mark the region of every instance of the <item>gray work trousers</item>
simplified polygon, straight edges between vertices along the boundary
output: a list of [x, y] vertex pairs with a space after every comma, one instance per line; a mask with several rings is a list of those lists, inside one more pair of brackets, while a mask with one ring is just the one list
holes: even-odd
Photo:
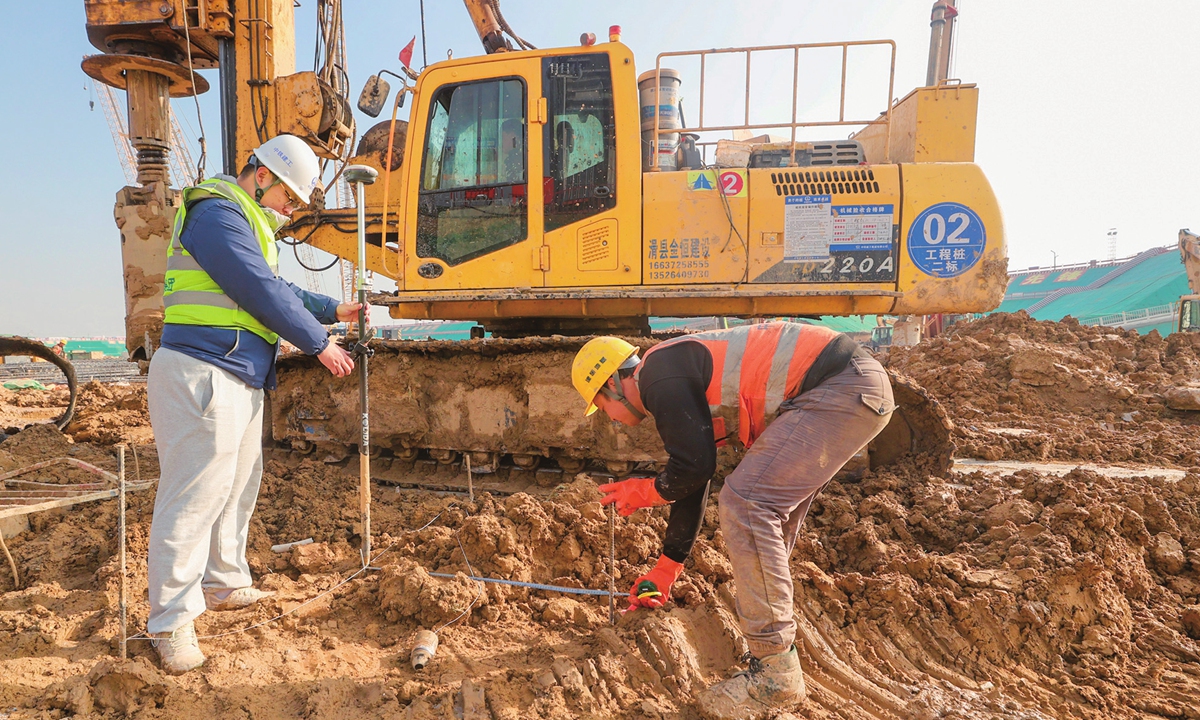
[[252, 579], [246, 557], [248, 531], [260, 484], [262, 469], [263, 390], [252, 388], [232, 374], [213, 365], [165, 348], [153, 354], [148, 379], [148, 405], [162, 472], [158, 484], [148, 550], [149, 633], [173, 631], [206, 611], [205, 592], [220, 599], [236, 588], [251, 586]]
[[793, 583], [789, 559], [801, 525], [816, 494], [829, 482], [835, 473], [885, 427], [895, 406], [890, 381], [883, 367], [871, 357], [853, 357], [845, 370], [783, 405], [781, 411], [747, 452], [738, 467], [727, 477], [720, 495], [720, 521], [734, 573], [737, 611], [750, 650], [757, 658], [787, 651], [795, 641], [796, 627], [793, 615]]

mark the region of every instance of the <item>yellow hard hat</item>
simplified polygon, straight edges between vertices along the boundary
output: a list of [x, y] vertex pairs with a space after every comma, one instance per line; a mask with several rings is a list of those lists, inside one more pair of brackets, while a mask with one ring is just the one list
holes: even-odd
[[628, 342], [619, 338], [609, 336], [595, 337], [586, 343], [578, 352], [573, 362], [572, 371], [572, 383], [588, 405], [584, 416], [590, 416], [598, 409], [593, 402], [601, 387], [614, 375], [624, 362], [637, 353], [637, 348]]

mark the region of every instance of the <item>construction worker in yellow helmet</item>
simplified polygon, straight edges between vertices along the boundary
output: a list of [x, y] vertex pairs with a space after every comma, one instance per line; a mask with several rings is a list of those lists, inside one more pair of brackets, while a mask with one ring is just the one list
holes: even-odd
[[[798, 531], [813, 499], [838, 470], [886, 426], [894, 405], [890, 380], [881, 365], [849, 337], [818, 325], [772, 322], [686, 335], [656, 344], [639, 357], [634, 345], [617, 337], [594, 337], [579, 350], [572, 367], [572, 382], [586, 402], [586, 415], [601, 409], [612, 419], [633, 427], [651, 414], [669, 457], [665, 469], [654, 477], [634, 477], [600, 486], [604, 504], [613, 504], [624, 517], [641, 508], [672, 504], [661, 555], [654, 568], [634, 581], [629, 593], [630, 609], [663, 607], [701, 528], [719, 442], [734, 438], [747, 452], [726, 480], [719, 497], [721, 526], [734, 574], [739, 620], [749, 648], [748, 669], [703, 691], [697, 702], [704, 717], [745, 720], [773, 714], [804, 697], [803, 674], [794, 642], [793, 583], [789, 559]], [[726, 431], [726, 423], [737, 423], [736, 437]]]

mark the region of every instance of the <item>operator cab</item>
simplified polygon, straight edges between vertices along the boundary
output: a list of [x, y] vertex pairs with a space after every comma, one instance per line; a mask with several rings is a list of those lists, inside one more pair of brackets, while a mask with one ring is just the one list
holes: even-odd
[[[632, 67], [627, 48], [613, 46], [620, 59], [601, 49], [569, 49], [547, 56], [516, 52], [437, 64], [422, 75], [410, 131], [418, 134], [421, 151], [414, 204], [408, 209], [416, 230], [404, 280], [408, 289], [535, 287], [557, 284], [552, 274], [564, 275], [562, 283], [579, 281], [566, 271], [601, 269], [613, 275], [608, 283], [631, 280], [616, 276], [618, 256], [617, 215], [636, 213], [640, 199], [635, 187], [618, 181], [618, 154], [638, 154], [636, 133], [618, 143], [617, 111], [635, 111], [633, 97], [615, 99], [613, 62]], [[627, 223], [630, 259], [637, 257], [637, 223]], [[581, 231], [597, 238], [597, 251], [580, 246]]]

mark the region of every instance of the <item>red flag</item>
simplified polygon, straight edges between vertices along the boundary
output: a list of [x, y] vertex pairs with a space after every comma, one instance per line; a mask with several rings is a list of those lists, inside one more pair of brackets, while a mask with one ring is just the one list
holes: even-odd
[[412, 59], [415, 41], [415, 34], [413, 38], [400, 52], [399, 55], [399, 60], [406, 68], [409, 67]]

